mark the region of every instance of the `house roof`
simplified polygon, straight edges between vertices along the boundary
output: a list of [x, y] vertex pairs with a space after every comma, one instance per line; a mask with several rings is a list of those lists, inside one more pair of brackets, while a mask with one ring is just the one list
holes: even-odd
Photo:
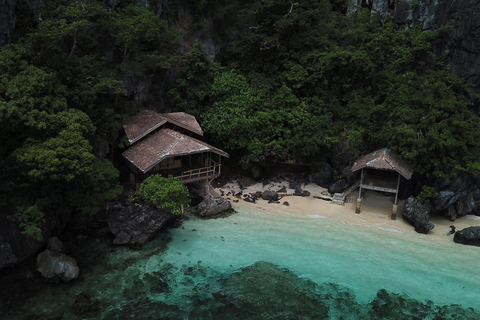
[[225, 157], [229, 156], [227, 153], [206, 143], [194, 138], [188, 136], [171, 129], [162, 129], [136, 143], [127, 150], [122, 153], [125, 158], [144, 173], [148, 171], [163, 160], [170, 157], [206, 152], [213, 152]]
[[398, 154], [389, 148], [382, 148], [358, 158], [352, 167], [350, 171], [354, 172], [363, 168], [370, 168], [374, 169], [383, 170], [396, 171], [408, 180], [412, 177], [413, 171], [411, 165], [399, 157]]
[[123, 126], [124, 129], [131, 145], [168, 122], [200, 135], [203, 135], [202, 129], [196, 120], [194, 116], [183, 112], [169, 113], [161, 114], [152, 110], [143, 110], [126, 120]]

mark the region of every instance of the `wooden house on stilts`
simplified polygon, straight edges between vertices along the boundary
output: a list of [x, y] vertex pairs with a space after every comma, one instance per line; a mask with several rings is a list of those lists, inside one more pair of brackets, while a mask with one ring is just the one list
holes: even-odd
[[395, 152], [388, 148], [383, 148], [360, 157], [351, 168], [352, 172], [361, 170], [361, 176], [359, 186], [359, 191], [356, 206], [356, 213], [360, 213], [362, 198], [362, 190], [367, 189], [391, 193], [395, 193], [395, 198], [392, 210], [392, 219], [396, 219], [398, 196], [399, 188], [402, 177], [408, 180], [411, 178], [413, 171], [410, 165], [398, 156]]
[[203, 180], [208, 184], [221, 174], [221, 158], [230, 156], [227, 153], [200, 140], [203, 135], [201, 128], [194, 116], [183, 112], [169, 113], [160, 113], [150, 110], [143, 110], [128, 119], [123, 126], [131, 147], [122, 153], [126, 160], [131, 171], [130, 182], [136, 186], [150, 174], [160, 174], [165, 177], [172, 176], [186, 183]]

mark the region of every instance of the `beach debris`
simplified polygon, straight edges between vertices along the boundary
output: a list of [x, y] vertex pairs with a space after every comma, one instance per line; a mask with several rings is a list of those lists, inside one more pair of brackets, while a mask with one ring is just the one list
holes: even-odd
[[285, 206], [289, 206], [290, 205], [288, 201], [284, 201], [283, 204]]

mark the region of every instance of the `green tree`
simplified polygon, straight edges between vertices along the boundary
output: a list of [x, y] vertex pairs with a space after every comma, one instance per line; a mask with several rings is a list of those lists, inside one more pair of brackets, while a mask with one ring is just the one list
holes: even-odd
[[188, 207], [190, 201], [188, 188], [179, 180], [171, 176], [167, 179], [157, 174], [149, 177], [142, 182], [138, 191], [138, 195], [140, 195], [141, 199], [146, 202], [156, 206], [162, 209], [170, 209], [175, 215], [183, 214], [183, 209]]

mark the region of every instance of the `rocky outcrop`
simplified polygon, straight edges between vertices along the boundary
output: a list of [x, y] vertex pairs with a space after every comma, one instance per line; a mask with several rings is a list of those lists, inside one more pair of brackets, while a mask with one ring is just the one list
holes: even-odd
[[[480, 215], [480, 180], [478, 179], [463, 177], [457, 177], [444, 189], [439, 192], [438, 196], [433, 203], [433, 209], [435, 212], [450, 218], [453, 222], [456, 218], [471, 214]], [[442, 186], [437, 188], [442, 189]]]
[[132, 205], [125, 207], [119, 204], [107, 206], [107, 220], [110, 231], [116, 236], [112, 243], [117, 244], [121, 244], [142, 245], [150, 239], [170, 220], [176, 216], [169, 210], [162, 210], [148, 206], [142, 205]]
[[414, 226], [416, 232], [426, 234], [435, 227], [433, 223], [429, 221], [429, 214], [431, 210], [430, 206], [421, 202], [414, 197], [409, 197], [405, 202], [405, 206], [402, 215], [403, 218], [412, 225]]
[[47, 249], [39, 254], [37, 257], [37, 268], [44, 278], [54, 279], [57, 275], [62, 281], [67, 282], [77, 278], [79, 274], [79, 269], [74, 258], [68, 256], [62, 253], [64, 247], [61, 241], [56, 237], [52, 237], [47, 242]]
[[461, 230], [456, 232], [454, 238], [455, 243], [459, 243], [467, 245], [480, 246], [480, 226], [473, 226]]
[[215, 198], [209, 193], [204, 199], [198, 206], [198, 216], [205, 218], [210, 218], [228, 215], [233, 212], [233, 210], [230, 201], [222, 198]]
[[16, 17], [15, 12], [17, 5], [18, 0], [0, 0], [0, 46], [10, 43], [12, 39], [14, 33], [16, 22]]
[[311, 194], [308, 190], [296, 189], [293, 194], [295, 196], [309, 197]]
[[10, 244], [4, 240], [4, 238], [0, 236], [0, 271], [3, 267], [15, 264], [18, 260], [14, 253], [13, 254], [12, 248]]

